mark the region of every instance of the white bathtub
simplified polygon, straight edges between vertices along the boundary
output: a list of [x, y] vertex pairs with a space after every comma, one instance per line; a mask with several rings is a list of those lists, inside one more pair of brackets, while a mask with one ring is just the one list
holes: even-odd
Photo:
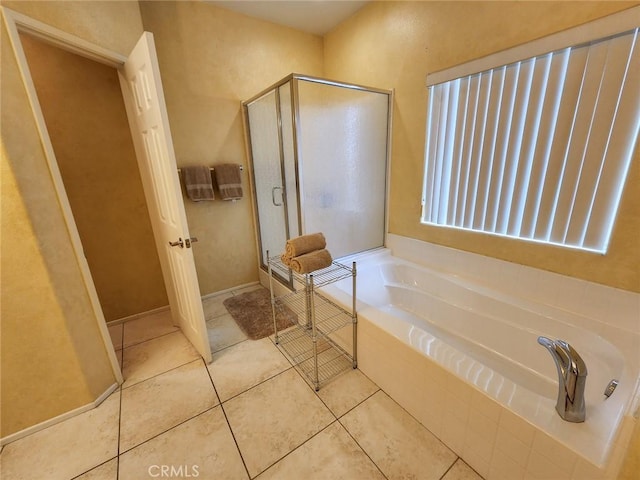
[[[454, 275], [437, 272], [400, 259], [384, 251], [357, 257], [357, 294], [360, 368], [385, 389], [402, 405], [487, 478], [496, 478], [522, 474], [544, 477], [534, 459], [540, 454], [538, 462], [548, 459], [563, 468], [561, 478], [568, 474], [576, 478], [592, 470], [606, 476], [611, 451], [624, 416], [628, 415], [638, 376], [638, 339], [601, 327], [597, 333], [583, 328], [590, 322], [580, 316], [558, 308], [510, 296]], [[566, 340], [577, 350], [587, 364], [586, 403], [586, 422], [578, 424], [566, 422], [555, 412], [558, 384], [556, 367], [548, 351], [536, 342], [539, 335]], [[348, 305], [351, 285], [348, 280], [325, 288], [325, 293]], [[506, 465], [495, 450], [513, 450], [516, 438], [529, 452], [508, 451], [515, 463]], [[612, 378], [619, 380], [619, 385], [609, 399], [602, 394]], [[472, 429], [454, 435], [444, 420], [448, 415], [458, 428]], [[494, 423], [474, 427], [477, 418]], [[471, 446], [469, 438], [491, 445]], [[448, 378], [437, 372], [438, 367], [455, 378]], [[507, 424], [521, 422], [516, 431]], [[499, 432], [503, 425], [511, 436]], [[439, 402], [437, 396], [452, 400]], [[402, 386], [402, 377], [407, 380], [406, 388]]]

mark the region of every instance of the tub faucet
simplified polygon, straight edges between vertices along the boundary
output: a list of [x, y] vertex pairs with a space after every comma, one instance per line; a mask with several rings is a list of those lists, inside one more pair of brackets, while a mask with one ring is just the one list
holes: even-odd
[[559, 388], [556, 409], [560, 416], [565, 420], [571, 422], [584, 422], [585, 418], [585, 405], [584, 394], [586, 382], [587, 370], [586, 364], [577, 352], [566, 342], [562, 340], [552, 340], [541, 335], [538, 339], [538, 343], [546, 348], [551, 354], [555, 362], [557, 368], [559, 380]]

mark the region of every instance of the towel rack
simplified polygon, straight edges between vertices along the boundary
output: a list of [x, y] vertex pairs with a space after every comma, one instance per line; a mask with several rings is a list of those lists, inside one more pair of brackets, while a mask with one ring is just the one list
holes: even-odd
[[[178, 173], [179, 174], [183, 173], [182, 172], [182, 169], [180, 168], [177, 169]], [[239, 167], [241, 172], [242, 170], [243, 172], [244, 168], [241, 164]], [[214, 171], [214, 167], [209, 167], [209, 169], [212, 173]]]

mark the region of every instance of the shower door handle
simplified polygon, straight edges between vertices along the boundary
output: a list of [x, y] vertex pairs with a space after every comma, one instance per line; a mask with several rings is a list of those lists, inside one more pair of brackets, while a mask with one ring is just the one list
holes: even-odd
[[284, 197], [283, 192], [283, 187], [279, 187], [277, 186], [272, 188], [272, 202], [274, 206], [281, 206], [284, 204], [282, 203], [277, 203], [275, 197], [275, 192], [276, 190], [280, 190], [281, 192], [281, 199], [285, 198]]

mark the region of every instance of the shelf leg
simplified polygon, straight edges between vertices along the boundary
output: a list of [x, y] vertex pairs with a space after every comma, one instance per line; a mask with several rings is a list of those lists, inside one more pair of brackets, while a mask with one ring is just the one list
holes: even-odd
[[277, 344], [279, 343], [277, 326], [276, 316], [275, 301], [273, 286], [272, 273], [272, 268], [270, 259], [269, 254], [269, 250], [267, 250], [267, 256], [268, 270], [269, 282], [270, 298], [271, 302], [273, 323], [274, 329], [275, 343]]
[[353, 327], [353, 355], [353, 368], [356, 369], [357, 367], [357, 322], [356, 299], [357, 298], [356, 291], [356, 279], [357, 277], [356, 264], [355, 260], [352, 264], [353, 271], [352, 282], [352, 305]]
[[311, 300], [311, 296], [312, 289], [309, 283], [309, 278], [307, 278], [305, 282], [305, 305], [306, 325], [305, 325], [307, 329], [311, 329], [311, 316], [310, 312], [312, 311]]
[[318, 357], [317, 344], [317, 335], [315, 313], [315, 305], [313, 293], [314, 288], [314, 284], [313, 275], [309, 275], [309, 289], [308, 302], [309, 308], [308, 312], [311, 320], [312, 334], [313, 351], [314, 367], [314, 376], [313, 380], [315, 388], [315, 391], [319, 391]]

